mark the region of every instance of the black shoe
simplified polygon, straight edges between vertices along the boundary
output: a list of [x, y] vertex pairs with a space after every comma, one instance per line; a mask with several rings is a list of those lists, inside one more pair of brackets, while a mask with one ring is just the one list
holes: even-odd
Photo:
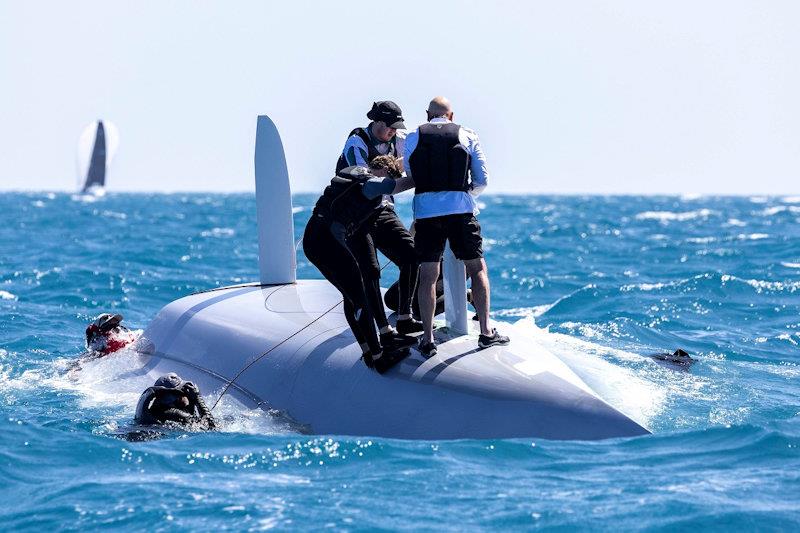
[[509, 337], [501, 335], [497, 332], [496, 328], [492, 328], [492, 335], [479, 335], [479, 339], [478, 343], [480, 348], [487, 348], [491, 346], [500, 345], [506, 345], [510, 343]]
[[409, 349], [395, 349], [384, 347], [384, 351], [376, 357], [370, 356], [372, 363], [372, 368], [380, 374], [383, 374], [395, 366], [409, 355]]
[[364, 362], [367, 367], [368, 368], [373, 369], [374, 365], [371, 353], [368, 351], [363, 353], [361, 358]]
[[412, 317], [407, 319], [397, 320], [396, 325], [397, 331], [402, 334], [409, 334], [421, 332], [423, 331], [423, 325], [421, 321], [415, 320]]
[[434, 342], [424, 342], [421, 338], [416, 349], [426, 358], [434, 357], [437, 353], [437, 349]]
[[476, 313], [472, 318], [473, 321], [479, 321], [479, 317]]
[[416, 344], [416, 337], [399, 334], [396, 331], [380, 335], [380, 339], [381, 345], [388, 349], [409, 347]]

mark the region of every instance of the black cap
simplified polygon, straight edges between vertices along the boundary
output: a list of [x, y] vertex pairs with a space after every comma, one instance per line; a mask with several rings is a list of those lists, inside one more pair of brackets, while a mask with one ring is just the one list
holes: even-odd
[[387, 127], [398, 129], [405, 129], [405, 125], [403, 122], [402, 112], [399, 106], [395, 103], [391, 101], [380, 101], [378, 102], [374, 102], [371, 110], [367, 113], [367, 117], [373, 121], [380, 121], [385, 123]]

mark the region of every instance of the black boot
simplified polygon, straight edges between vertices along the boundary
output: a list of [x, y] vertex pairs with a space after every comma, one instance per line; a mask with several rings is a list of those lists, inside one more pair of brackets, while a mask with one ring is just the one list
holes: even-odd
[[423, 323], [410, 317], [406, 319], [397, 320], [396, 326], [399, 333], [404, 334], [409, 334], [421, 332], [423, 331]]
[[380, 341], [383, 346], [388, 349], [397, 349], [412, 346], [416, 344], [416, 337], [409, 336], [400, 334], [396, 331], [392, 331], [380, 335]]
[[408, 348], [401, 349], [384, 347], [384, 350], [376, 356], [369, 354], [372, 366], [368, 365], [369, 366], [380, 374], [384, 374], [385, 373], [408, 356], [409, 352]]

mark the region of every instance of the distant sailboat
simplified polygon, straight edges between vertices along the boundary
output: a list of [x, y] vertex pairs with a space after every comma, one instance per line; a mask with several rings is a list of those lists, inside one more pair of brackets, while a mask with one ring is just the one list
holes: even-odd
[[79, 139], [77, 159], [78, 169], [78, 184], [81, 193], [100, 195], [104, 194], [106, 179], [111, 162], [116, 152], [119, 142], [119, 135], [116, 127], [112, 122], [99, 120], [86, 126]]

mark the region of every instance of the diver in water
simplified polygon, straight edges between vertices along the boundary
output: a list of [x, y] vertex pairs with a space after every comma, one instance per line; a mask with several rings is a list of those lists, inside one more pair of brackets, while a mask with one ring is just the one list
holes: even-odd
[[200, 394], [197, 386], [191, 382], [182, 380], [176, 373], [170, 373], [157, 379], [153, 386], [145, 390], [138, 401], [135, 418], [136, 423], [147, 426], [173, 424], [195, 430], [216, 430], [216, 422]]
[[121, 314], [115, 314], [103, 313], [96, 318], [86, 329], [85, 333], [86, 341], [86, 349], [90, 355], [99, 356], [104, 356], [117, 351], [127, 346], [136, 340], [136, 335], [127, 328], [121, 324], [123, 318]]
[[[401, 168], [398, 160], [390, 155], [375, 157], [368, 168], [356, 166], [346, 167], [338, 172], [317, 202], [304, 234], [303, 245], [306, 256], [343, 295], [345, 316], [362, 350], [364, 364], [382, 374], [405, 356], [401, 349], [416, 343], [414, 338], [399, 334], [389, 328], [381, 300], [379, 284], [376, 277], [368, 274], [374, 267], [375, 250], [370, 231], [382, 210], [382, 198], [384, 194], [397, 193], [407, 188], [408, 180], [401, 177]], [[382, 330], [380, 339], [376, 330], [376, 322]]]

